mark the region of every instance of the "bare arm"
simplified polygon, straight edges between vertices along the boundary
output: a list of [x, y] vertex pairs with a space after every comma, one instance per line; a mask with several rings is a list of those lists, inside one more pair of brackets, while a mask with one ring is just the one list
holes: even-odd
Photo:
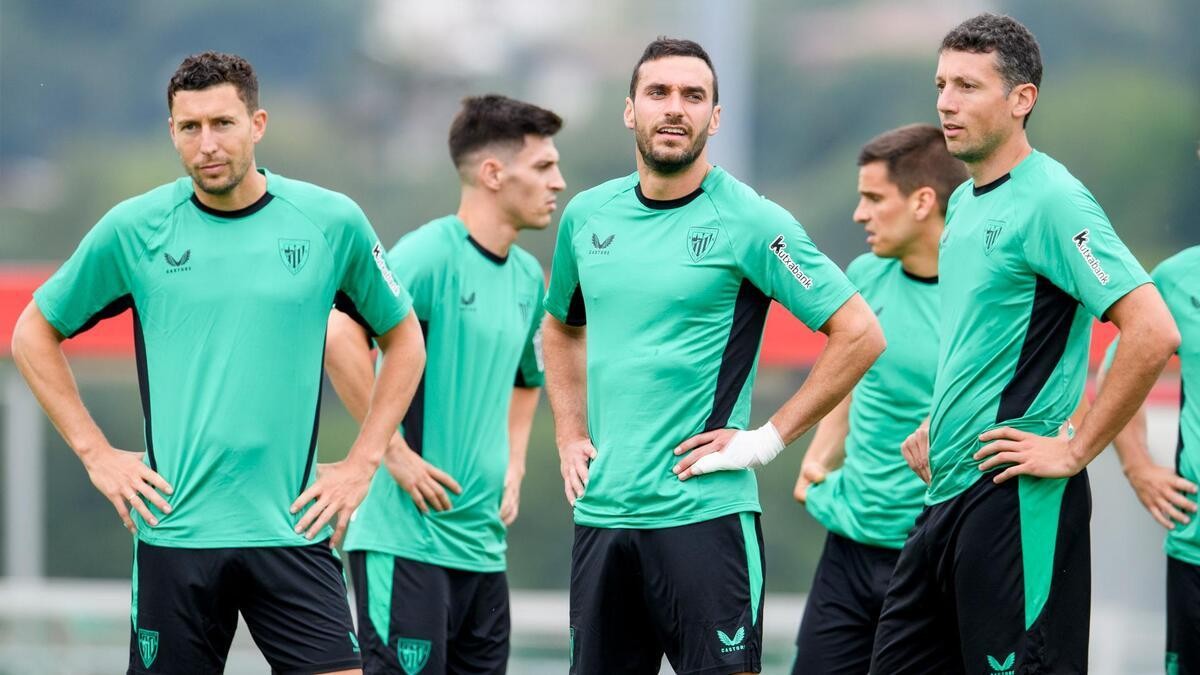
[[510, 452], [500, 513], [502, 522], [507, 526], [514, 522], [519, 512], [519, 499], [521, 483], [525, 473], [527, 449], [533, 420], [541, 390], [535, 387], [514, 387], [511, 402], [509, 416], [509, 438]]
[[1154, 286], [1146, 283], [1133, 290], [1114, 303], [1107, 313], [1122, 335], [1112, 366], [1094, 403], [1087, 412], [1074, 437], [1068, 439], [1065, 431], [1055, 438], [1046, 438], [1006, 427], [991, 430], [980, 436], [980, 441], [991, 442], [974, 455], [978, 459], [986, 459], [979, 467], [984, 471], [1003, 464], [1013, 464], [995, 477], [997, 483], [1022, 473], [1043, 477], [1063, 477], [1075, 475], [1107, 446], [1134, 415], [1170, 357], [1179, 348], [1180, 336], [1168, 309]]
[[370, 394], [360, 430], [345, 459], [331, 464], [318, 466], [317, 480], [299, 496], [292, 506], [292, 512], [297, 513], [307, 504], [313, 502], [298, 522], [295, 530], [311, 539], [336, 516], [337, 522], [331, 544], [336, 545], [340, 542], [352, 513], [365, 496], [371, 480], [414, 394], [423, 370], [425, 356], [423, 338], [415, 314], [410, 312], [400, 323], [375, 339], [383, 354], [381, 366]]
[[561, 322], [551, 315], [547, 315], [543, 328], [543, 343], [546, 371], [546, 389], [555, 420], [556, 443], [560, 453], [560, 469], [564, 482], [564, 490], [569, 503], [573, 505], [583, 493], [588, 480], [588, 463], [597, 456], [588, 432], [586, 378], [586, 328], [569, 326]]
[[[1156, 464], [1150, 456], [1145, 406], [1143, 403], [1113, 440], [1124, 474], [1141, 502], [1154, 519], [1168, 529], [1174, 529], [1175, 522], [1186, 524], [1191, 521], [1187, 513], [1196, 513], [1197, 507], [1195, 502], [1185, 497], [1185, 493], [1196, 494], [1197, 486], [1170, 469]], [[1097, 374], [1097, 385], [1100, 390], [1104, 390], [1107, 371], [1103, 364]]]
[[794, 498], [801, 503], [806, 502], [808, 486], [823, 482], [827, 474], [841, 466], [845, 458], [845, 443], [849, 429], [849, 412], [853, 395], [849, 395], [821, 420], [804, 456], [794, 491]]
[[[738, 457], [715, 458], [704, 462], [694, 471], [694, 464], [704, 457], [725, 450], [739, 432], [730, 428], [700, 433], [676, 447], [676, 455], [688, 454], [675, 466], [675, 471], [681, 480], [709, 471], [758, 466], [770, 460], [755, 457], [761, 450], [752, 447], [782, 441], [767, 453], [776, 452], [803, 434], [840, 402], [848, 396], [853, 387], [884, 350], [886, 343], [875, 315], [860, 295], [855, 294], [834, 313], [819, 330], [830, 337], [802, 386], [771, 418], [770, 423], [762, 429], [739, 433], [756, 436], [744, 446], [735, 446]], [[758, 436], [764, 429], [777, 436], [778, 441], [763, 441]]]
[[[327, 372], [335, 390], [350, 414], [361, 424], [366, 415], [375, 381], [374, 361], [365, 329], [347, 315], [334, 309], [330, 315], [327, 334], [325, 363]], [[393, 432], [383, 459], [385, 466], [399, 486], [407, 492], [422, 513], [426, 513], [431, 509], [441, 511], [451, 508], [450, 498], [446, 493], [447, 488], [457, 494], [461, 494], [461, 488], [453, 478], [426, 461], [409, 446], [401, 434]], [[419, 375], [424, 363], [424, 352], [422, 348], [420, 361], [412, 365]]]
[[801, 388], [771, 418], [786, 445], [800, 436], [849, 395], [852, 389], [884, 350], [886, 343], [877, 319], [863, 298], [856, 294], [835, 312], [820, 330], [828, 336], [828, 341]]
[[126, 528], [132, 531], [136, 530], [128, 508], [135, 508], [151, 527], [158, 523], [141, 498], [148, 500], [164, 513], [170, 513], [171, 508], [158, 491], [170, 495], [173, 490], [164, 479], [142, 462], [142, 453], [124, 451], [113, 448], [84, 405], [70, 367], [61, 347], [64, 337], [46, 319], [34, 302], [29, 302], [14, 327], [12, 350], [14, 362], [42, 407], [65, 441], [82, 462], [96, 488], [113, 504]]

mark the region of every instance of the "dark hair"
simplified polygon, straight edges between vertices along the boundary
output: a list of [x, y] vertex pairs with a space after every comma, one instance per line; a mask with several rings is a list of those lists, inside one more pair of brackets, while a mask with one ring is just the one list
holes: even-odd
[[[995, 53], [997, 70], [1005, 84], [1007, 93], [1017, 86], [1028, 83], [1040, 87], [1043, 70], [1040, 48], [1034, 35], [1023, 24], [1008, 16], [984, 13], [962, 22], [944, 37], [939, 52], [948, 50], [975, 53]], [[1025, 118], [1022, 125], [1027, 124], [1031, 112]]]
[[522, 145], [526, 135], [549, 137], [557, 133], [563, 127], [563, 119], [553, 112], [535, 105], [496, 94], [463, 98], [461, 109], [452, 122], [448, 139], [451, 158], [456, 167], [461, 167], [469, 154], [490, 145], [500, 143]]
[[709, 67], [713, 81], [713, 90], [712, 94], [714, 105], [719, 102], [717, 75], [711, 59], [702, 46], [692, 40], [669, 38], [661, 36], [648, 45], [633, 69], [629, 91], [629, 98], [634, 98], [639, 78], [640, 66], [645, 63], [667, 57], [676, 56], [693, 57], [701, 60]]
[[895, 184], [903, 195], [909, 195], [919, 188], [927, 186], [934, 190], [941, 213], [945, 215], [949, 198], [955, 188], [968, 178], [965, 165], [951, 155], [946, 148], [943, 132], [937, 127], [926, 124], [910, 124], [880, 134], [864, 145], [858, 157], [858, 166], [880, 161], [886, 164], [889, 180]]
[[258, 109], [258, 82], [252, 66], [245, 59], [236, 55], [210, 51], [185, 57], [170, 79], [167, 90], [168, 109], [171, 109], [175, 95], [179, 91], [196, 91], [227, 83], [235, 86], [239, 97], [251, 113]]

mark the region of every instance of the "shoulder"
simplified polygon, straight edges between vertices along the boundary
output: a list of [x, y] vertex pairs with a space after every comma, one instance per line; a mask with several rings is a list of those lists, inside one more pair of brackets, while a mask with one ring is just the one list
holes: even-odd
[[577, 194], [569, 201], [563, 212], [562, 222], [585, 220], [598, 210], [617, 197], [634, 189], [638, 182], [637, 172], [623, 177], [611, 180]]
[[1183, 250], [1164, 260], [1155, 267], [1151, 275], [1157, 284], [1172, 283], [1179, 277], [1195, 274], [1196, 270], [1200, 269], [1200, 244]]
[[426, 223], [403, 235], [390, 250], [388, 254], [389, 261], [393, 262], [398, 258], [409, 258], [418, 257], [425, 260], [444, 260], [455, 245], [455, 225], [453, 216], [445, 216]]
[[726, 223], [736, 223], [750, 227], [767, 229], [798, 224], [796, 218], [784, 208], [756, 191], [724, 170], [714, 167], [713, 171], [718, 173], [706, 182], [705, 191], [722, 221]]
[[519, 270], [525, 275], [540, 285], [544, 285], [544, 273], [541, 264], [534, 255], [517, 245], [513, 245], [510, 249], [510, 256], [513, 264], [517, 265]]
[[273, 173], [268, 175], [268, 190], [274, 197], [290, 205], [319, 227], [326, 230], [336, 227], [358, 222], [366, 218], [362, 210], [354, 200], [342, 193], [303, 181], [287, 178]]
[[1074, 176], [1065, 166], [1048, 155], [1039, 152], [1028, 160], [1032, 162], [1026, 171], [1021, 182], [1023, 195], [1033, 207], [1042, 212], [1059, 212], [1065, 209], [1090, 208], [1097, 206], [1096, 200], [1079, 179]]
[[963, 198], [964, 194], [972, 189], [973, 182], [969, 179], [959, 185], [951, 194], [948, 200], [947, 212], [947, 216], [949, 215], [949, 211], [953, 209], [958, 202]]
[[181, 178], [170, 183], [159, 186], [146, 192], [118, 203], [107, 213], [104, 220], [115, 227], [136, 229], [146, 227], [155, 227], [168, 218], [173, 211], [190, 200], [192, 193], [191, 179]]
[[846, 268], [846, 275], [855, 285], [860, 285], [868, 280], [879, 276], [886, 272], [896, 261], [892, 259], [881, 258], [871, 253], [865, 253], [854, 259]]

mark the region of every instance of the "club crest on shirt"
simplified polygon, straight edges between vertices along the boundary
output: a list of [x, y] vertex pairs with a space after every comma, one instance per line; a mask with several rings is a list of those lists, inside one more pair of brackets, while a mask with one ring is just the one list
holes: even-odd
[[990, 255], [993, 251], [1002, 231], [1004, 223], [1001, 221], [989, 220], [984, 235], [984, 250], [986, 255]]
[[686, 241], [689, 255], [694, 263], [698, 263], [713, 249], [717, 238], [718, 230], [712, 227], [695, 226], [688, 229]]
[[298, 274], [305, 265], [309, 257], [310, 245], [310, 240], [292, 239], [279, 239], [278, 244], [281, 260], [288, 271], [294, 275]]

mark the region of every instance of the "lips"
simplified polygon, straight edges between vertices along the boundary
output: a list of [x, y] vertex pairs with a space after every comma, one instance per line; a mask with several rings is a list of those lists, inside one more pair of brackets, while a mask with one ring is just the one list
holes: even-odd
[[688, 137], [688, 132], [686, 128], [682, 126], [669, 125], [656, 128], [656, 133], [661, 136], [684, 138]]

